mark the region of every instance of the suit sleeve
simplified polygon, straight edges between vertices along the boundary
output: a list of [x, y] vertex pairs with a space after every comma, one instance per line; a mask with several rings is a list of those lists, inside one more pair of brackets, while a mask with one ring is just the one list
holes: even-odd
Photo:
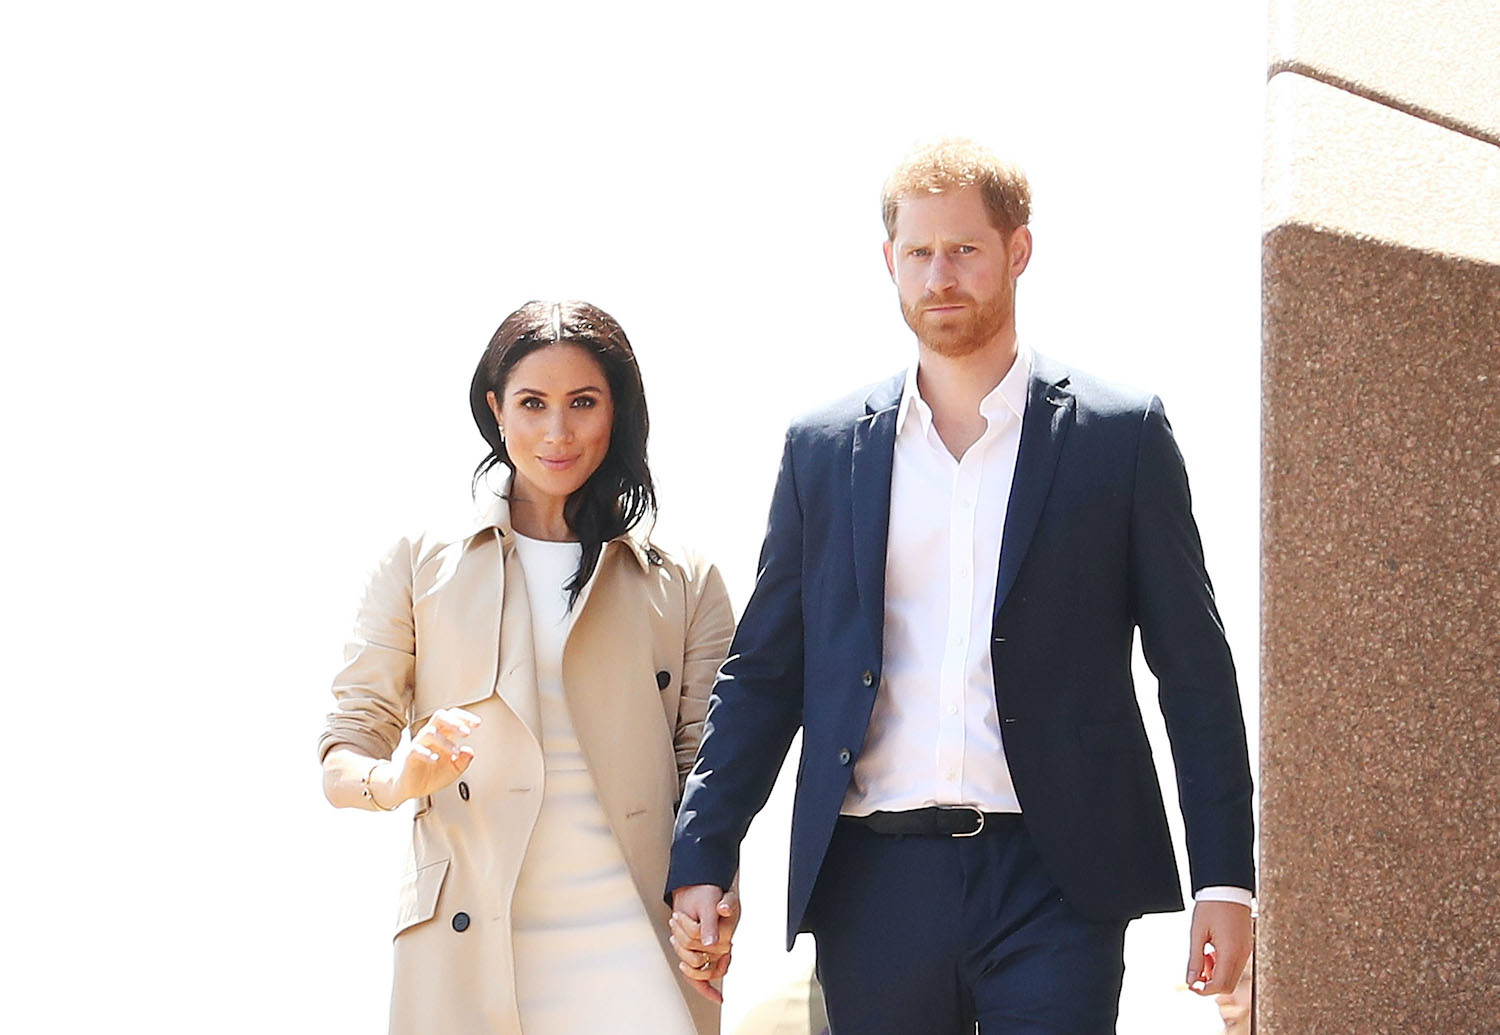
[[373, 759], [389, 758], [399, 742], [411, 704], [416, 657], [416, 648], [412, 609], [413, 544], [404, 538], [388, 551], [370, 577], [358, 614], [353, 634], [344, 651], [345, 665], [334, 679], [332, 690], [336, 705], [318, 742], [318, 757], [322, 761], [335, 746], [347, 746]]
[[692, 884], [713, 884], [728, 888], [738, 869], [740, 843], [752, 818], [765, 805], [791, 740], [801, 723], [803, 680], [802, 565], [802, 514], [796, 483], [793, 438], [789, 433], [777, 479], [755, 587], [714, 689], [698, 754], [686, 786], [675, 829], [667, 891]]
[[732, 607], [720, 573], [714, 566], [701, 563], [694, 565], [694, 576], [690, 585], [681, 682], [674, 742], [679, 794], [694, 763], [703, 732], [711, 693], [717, 673], [729, 649], [734, 630]]
[[1186, 471], [1159, 399], [1153, 397], [1144, 415], [1138, 450], [1130, 536], [1130, 572], [1133, 604], [1145, 658], [1159, 683], [1159, 701], [1170, 741], [1185, 829], [1193, 891], [1219, 884], [1254, 890], [1252, 791], [1247, 745], [1235, 671], [1205, 565], [1200, 537], [1193, 517]]

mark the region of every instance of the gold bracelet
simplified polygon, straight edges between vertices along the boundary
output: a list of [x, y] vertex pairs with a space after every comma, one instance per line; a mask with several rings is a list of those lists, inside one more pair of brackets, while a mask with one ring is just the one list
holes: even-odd
[[362, 779], [363, 797], [373, 804], [375, 808], [380, 811], [394, 811], [394, 808], [388, 808], [380, 804], [378, 800], [374, 797], [370, 784], [370, 780], [375, 770], [383, 762], [377, 761], [369, 770]]

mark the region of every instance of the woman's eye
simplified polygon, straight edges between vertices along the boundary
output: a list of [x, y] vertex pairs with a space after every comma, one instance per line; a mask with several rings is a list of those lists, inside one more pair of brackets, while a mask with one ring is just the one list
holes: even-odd
[[544, 408], [542, 400], [536, 397], [527, 397], [521, 401], [520, 405], [527, 409], [536, 410]]
[[593, 397], [587, 396], [583, 396], [573, 399], [573, 405], [577, 408], [591, 408], [596, 405], [596, 401]]

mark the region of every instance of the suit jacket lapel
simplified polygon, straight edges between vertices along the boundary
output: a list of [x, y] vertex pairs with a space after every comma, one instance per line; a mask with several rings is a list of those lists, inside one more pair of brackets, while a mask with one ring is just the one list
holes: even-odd
[[880, 649], [883, 636], [885, 568], [896, 419], [905, 375], [899, 375], [876, 387], [866, 401], [866, 414], [856, 422], [852, 444], [851, 479], [852, 538], [856, 583], [860, 607], [870, 625], [875, 645]]
[[1063, 369], [1044, 357], [1034, 354], [1017, 460], [1004, 526], [994, 606], [997, 615], [1014, 583], [1035, 531], [1053, 479], [1064, 440], [1074, 418], [1075, 399], [1067, 387], [1069, 378]]

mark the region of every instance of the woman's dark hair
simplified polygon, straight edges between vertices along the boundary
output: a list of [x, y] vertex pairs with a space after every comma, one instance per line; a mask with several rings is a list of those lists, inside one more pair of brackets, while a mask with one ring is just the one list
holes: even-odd
[[489, 342], [471, 381], [470, 402], [476, 425], [491, 450], [475, 469], [472, 488], [498, 463], [515, 470], [487, 400], [487, 391], [502, 399], [510, 374], [528, 354], [562, 342], [582, 348], [599, 362], [609, 384], [614, 412], [608, 451], [597, 469], [566, 501], [563, 516], [583, 547], [579, 568], [566, 585], [571, 609], [596, 568], [604, 543], [622, 535], [656, 510], [657, 500], [647, 460], [649, 422], [642, 381], [632, 348], [621, 326], [602, 309], [583, 301], [544, 302], [531, 300], [506, 317]]

